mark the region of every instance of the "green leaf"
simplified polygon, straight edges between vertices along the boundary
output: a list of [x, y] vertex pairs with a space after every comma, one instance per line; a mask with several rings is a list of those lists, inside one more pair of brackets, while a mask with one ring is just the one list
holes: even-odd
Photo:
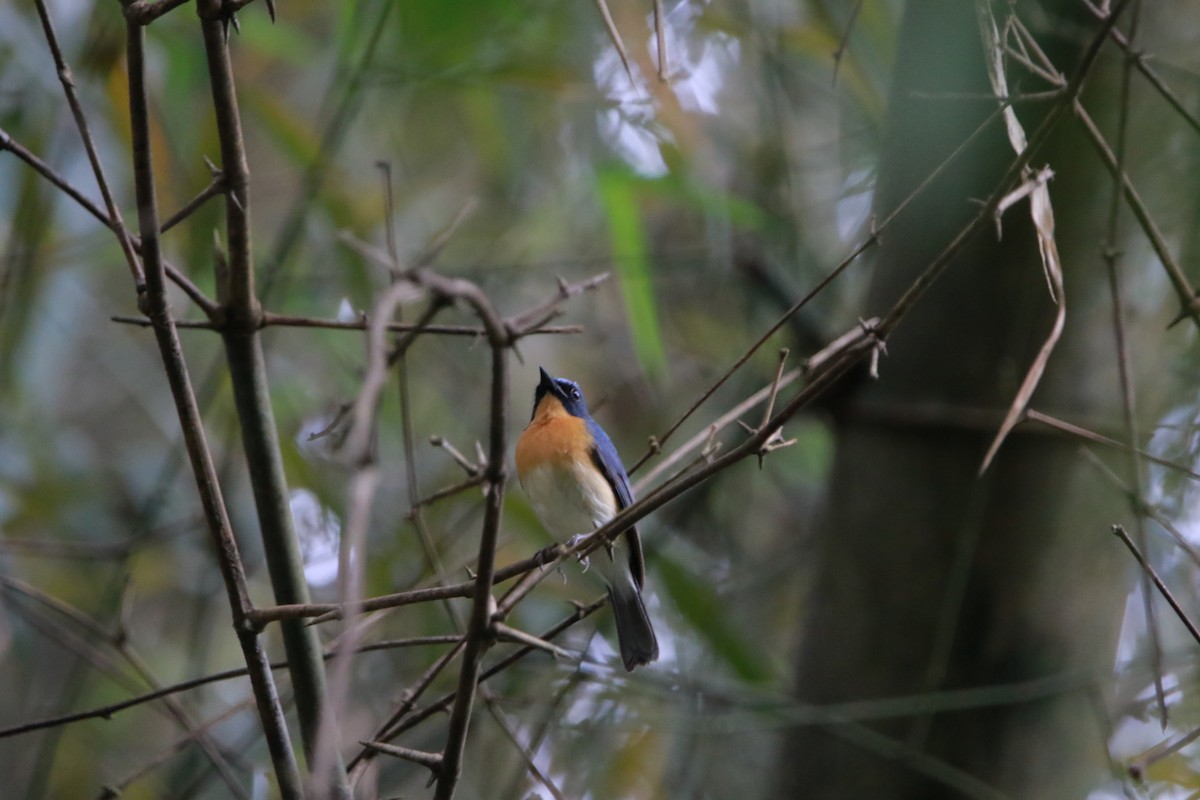
[[611, 169], [598, 172], [597, 183], [602, 207], [608, 219], [613, 259], [627, 314], [636, 355], [643, 370], [655, 380], [665, 374], [666, 358], [659, 328], [657, 303], [654, 294], [645, 233], [640, 214], [639, 190], [642, 180], [627, 172]]

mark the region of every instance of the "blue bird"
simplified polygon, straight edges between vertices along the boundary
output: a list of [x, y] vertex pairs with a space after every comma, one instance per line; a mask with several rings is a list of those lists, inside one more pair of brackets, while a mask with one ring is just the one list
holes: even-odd
[[[532, 419], [516, 444], [516, 462], [519, 479], [540, 521], [551, 534], [560, 539], [588, 533], [597, 529], [634, 501], [627, 475], [615, 447], [603, 429], [590, 416], [581, 389], [573, 380], [551, 377], [544, 369], [540, 369], [540, 382], [535, 391]], [[652, 662], [659, 656], [658, 643], [641, 595], [645, 574], [644, 558], [636, 526], [630, 526], [596, 557], [614, 613], [621, 657], [627, 671]]]

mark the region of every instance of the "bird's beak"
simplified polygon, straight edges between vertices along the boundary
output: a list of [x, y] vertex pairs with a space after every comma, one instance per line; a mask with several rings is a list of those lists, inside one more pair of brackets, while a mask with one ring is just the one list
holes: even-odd
[[539, 367], [540, 377], [540, 387], [551, 393], [556, 393], [556, 385], [553, 378], [548, 374], [544, 368]]

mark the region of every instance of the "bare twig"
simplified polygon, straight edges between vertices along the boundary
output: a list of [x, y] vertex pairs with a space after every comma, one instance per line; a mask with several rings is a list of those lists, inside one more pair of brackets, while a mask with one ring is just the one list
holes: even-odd
[[211, 175], [210, 183], [193, 198], [162, 224], [161, 232], [165, 232], [186, 219], [209, 200], [224, 193], [227, 189], [223, 173], [209, 162], [209, 167]]
[[569, 283], [562, 279], [558, 278], [558, 292], [543, 303], [508, 319], [507, 323], [517, 336], [523, 336], [536, 331], [553, 317], [564, 302], [578, 294], [594, 290], [610, 278], [611, 272], [604, 272], [576, 283]]
[[232, 532], [183, 355], [166, 298], [165, 271], [158, 239], [159, 226], [151, 161], [148, 100], [145, 82], [144, 31], [139, 25], [127, 24], [127, 51], [134, 172], [147, 287], [145, 309], [153, 324], [212, 540], [219, 555], [218, 561], [233, 615], [234, 625], [249, 670], [257, 707], [282, 797], [299, 798], [303, 792], [295, 757], [265, 650], [257, 633], [243, 623], [251, 606], [237, 544]]
[[[229, 271], [222, 296], [224, 321], [223, 340], [261, 534], [277, 603], [307, 602], [308, 589], [290, 508], [290, 501], [270, 395], [261, 338], [258, 332], [261, 309], [256, 295], [251, 247], [249, 173], [225, 25], [225, 13], [220, 0], [200, 0], [197, 10], [202, 29], [227, 198], [225, 211]], [[318, 740], [327, 701], [324, 663], [316, 633], [296, 620], [283, 622], [282, 631], [291, 673], [303, 745], [310, 766], [318, 760]], [[329, 787], [336, 798], [350, 797], [339, 750], [335, 746]]]
[[1183, 748], [1200, 738], [1200, 728], [1196, 728], [1190, 732], [1179, 737], [1172, 741], [1161, 743], [1150, 749], [1129, 762], [1127, 768], [1130, 776], [1136, 780], [1143, 780], [1149, 768], [1160, 761], [1178, 752]]
[[[242, 703], [238, 703], [196, 726], [148, 761], [140, 765], [125, 777], [118, 781], [105, 784], [103, 798], [116, 798], [122, 796], [129, 787], [157, 767], [173, 758], [185, 747], [198, 739], [210, 738], [207, 733], [217, 725], [245, 711], [251, 705], [250, 700]], [[246, 796], [245, 791], [238, 786], [238, 796]]]
[[874, 225], [869, 236], [852, 250], [844, 259], [831, 270], [807, 293], [783, 313], [770, 328], [766, 331], [704, 392], [689, 406], [663, 434], [653, 437], [648, 450], [628, 471], [631, 476], [653, 456], [660, 452], [666, 442], [700, 406], [710, 398], [717, 390], [799, 311], [821, 292], [864, 253], [878, 242], [882, 234], [899, 216], [914, 201], [946, 171], [991, 124], [1000, 114], [999, 108], [981, 122], [947, 158], [940, 163], [880, 224]]
[[[372, 740], [380, 740], [394, 738], [402, 722], [413, 709], [416, 703], [432, 683], [461, 652], [465, 644], [465, 637], [461, 637], [455, 646], [442, 655], [422, 673], [418, 680], [404, 691], [392, 712], [383, 723], [378, 726]], [[374, 752], [364, 749], [350, 761], [349, 765], [352, 784], [356, 785], [374, 756]]]
[[[766, 386], [753, 394], [726, 412], [676, 449], [636, 482], [634, 487], [638, 495], [657, 478], [693, 451], [704, 446], [716, 433], [737, 422], [738, 418], [743, 414], [764, 401], [772, 391], [772, 386]], [[783, 374], [778, 382], [778, 388], [786, 388], [798, 379], [804, 374], [802, 369], [798, 368]]]
[[1122, 526], [1115, 523], [1112, 527], [1112, 533], [1120, 538], [1133, 555], [1144, 572], [1148, 575], [1159, 592], [1166, 600], [1195, 641], [1200, 645], [1200, 630], [1190, 619], [1180, 604], [1150, 564]]
[[[506, 473], [506, 435], [508, 388], [507, 342], [502, 339], [506, 329], [500, 328], [492, 333], [492, 375], [485, 513], [480, 545], [472, 607], [456, 697], [452, 711], [446, 745], [443, 751], [444, 762], [435, 793], [435, 800], [449, 800], [453, 796], [462, 767], [462, 757], [483, 654], [489, 644], [496, 545], [498, 536]], [[485, 325], [490, 328], [499, 324], [489, 304], [474, 304]]]
[[613, 45], [630, 80], [631, 84], [636, 88], [638, 84], [633, 72], [629, 57], [607, 4], [606, 0], [594, 0], [604, 22], [606, 30]]
[[[293, 327], [365, 331], [369, 323], [364, 320], [345, 321], [279, 314], [263, 311], [259, 327]], [[426, 325], [422, 327], [417, 323], [390, 322], [385, 328], [390, 332], [410, 332], [419, 330], [424, 334], [447, 335], [480, 338], [487, 334], [482, 327], [457, 325]], [[522, 331], [520, 335], [569, 335], [583, 333], [583, 327], [578, 325], [542, 326]], [[184, 329], [220, 330], [224, 327], [222, 323], [202, 320], [176, 320], [176, 328]], [[115, 315], [110, 318], [113, 322], [149, 327], [151, 323], [147, 318], [123, 315]]]
[[368, 749], [382, 754], [389, 755], [427, 767], [432, 773], [434, 778], [440, 775], [443, 759], [441, 754], [401, 747], [381, 742], [363, 741], [361, 745]]
[[[116, 231], [115, 224], [104, 211], [41, 159], [18, 142], [0, 128], [0, 151], [7, 150], [36, 171], [54, 186], [70, 197], [86, 211], [109, 229]], [[159, 257], [162, 261], [166, 276], [180, 287], [190, 299], [208, 315], [214, 313], [218, 305], [210, 299], [184, 274], [163, 257], [160, 252]], [[137, 253], [142, 254], [142, 246], [139, 238], [131, 238], [132, 245]]]
[[112, 195], [107, 181], [81, 105], [75, 91], [73, 75], [63, 56], [55, 31], [44, 0], [36, 0], [37, 10], [50, 51], [67, 101], [73, 116], [105, 205], [110, 227], [116, 235], [134, 280], [135, 289], [140, 297], [145, 292], [145, 277], [119, 209]]
[[1123, 450], [1135, 449], [1138, 456], [1153, 463], [1178, 472], [1195, 480], [1200, 480], [1200, 473], [1176, 462], [1156, 456], [1149, 452], [1118, 441], [1108, 437], [1030, 408], [1026, 410], [1025, 419], [1040, 423], [1088, 441]]
[[493, 622], [493, 629], [496, 636], [500, 639], [530, 646], [544, 651], [559, 659], [569, 661], [578, 659], [578, 655], [533, 635], [499, 622]]
[[1196, 566], [1200, 567], [1200, 552], [1192, 545], [1175, 524], [1160, 511], [1143, 500], [1140, 493], [1118, 475], [1094, 453], [1084, 447], [1082, 454], [1097, 471], [1121, 492], [1125, 495], [1134, 514], [1148, 517], [1158, 524], [1172, 538], [1175, 543], [1192, 561]]
[[[1113, 28], [1110, 32], [1111, 39], [1126, 51], [1127, 56], [1142, 76], [1153, 86], [1172, 108], [1196, 133], [1200, 134], [1200, 117], [1193, 113], [1147, 62], [1146, 53], [1133, 49], [1129, 41], [1119, 29]], [[1096, 18], [1103, 19], [1108, 12], [1085, 0], [1083, 4]]]
[[469, 477], [463, 481], [436, 491], [424, 497], [419, 498], [411, 505], [414, 510], [419, 509], [478, 486], [484, 482], [484, 477], [480, 474]]
[[657, 76], [662, 84], [670, 84], [670, 79], [665, 30], [665, 15], [662, 0], [653, 0], [653, 17], [655, 33]]
[[1183, 271], [1171, 253], [1165, 238], [1152, 218], [1141, 197], [1127, 174], [1120, 170], [1117, 158], [1090, 116], [1079, 102], [1074, 102], [1073, 107], [1075, 115], [1080, 121], [1099, 155], [1114, 177], [1118, 177], [1125, 199], [1163, 266], [1181, 304], [1181, 319], [1185, 316], [1190, 316], [1200, 329], [1200, 307], [1195, 307], [1195, 292]]
[[[1122, 408], [1125, 437], [1130, 446], [1126, 449], [1128, 477], [1137, 494], [1134, 509], [1135, 534], [1140, 548], [1147, 552], [1148, 539], [1144, 517], [1140, 512], [1140, 488], [1143, 484], [1143, 466], [1136, 449], [1140, 440], [1136, 417], [1136, 396], [1129, 368], [1129, 357], [1125, 327], [1125, 316], [1118, 262], [1117, 236], [1122, 194], [1121, 177], [1125, 175], [1125, 150], [1128, 122], [1132, 61], [1127, 58], [1122, 71], [1113, 186], [1109, 207], [1107, 241], [1102, 254], [1108, 276]], [[1168, 711], [1163, 682], [1163, 658], [1161, 640], [1148, 575], [1143, 571], [1141, 579], [1143, 609], [1150, 645], [1150, 660], [1154, 675], [1155, 692], [1163, 730], [1168, 726]], [[1135, 38], [1141, 2], [1134, 5], [1130, 23], [1129, 40]]]
[[[57, 727], [89, 719], [109, 719], [120, 712], [152, 702], [163, 697], [188, 691], [215, 683], [246, 677], [250, 673], [246, 667], [227, 670], [179, 682], [133, 696], [127, 699], [86, 710], [19, 724], [0, 729], [0, 739], [8, 738]], [[359, 648], [359, 653], [399, 648], [445, 644], [460, 645], [462, 637], [451, 635], [435, 635], [395, 640], [386, 640], [365, 645]], [[271, 670], [287, 669], [287, 661], [276, 661], [269, 664]], [[331, 658], [333, 653], [325, 653], [324, 658]]]
[[531, 751], [522, 744], [512, 726], [494, 701], [489, 695], [485, 695], [484, 699], [491, 715], [499, 728], [511, 742], [516, 750], [530, 775], [549, 791], [556, 800], [565, 800], [565, 796], [551, 780], [542, 771], [536, 764]]
[[[456, 694], [452, 692], [418, 710], [414, 711], [402, 722], [397, 724], [390, 729], [386, 738], [390, 739], [412, 728], [434, 715], [445, 711], [455, 702]], [[578, 608], [570, 615], [542, 634], [539, 638], [549, 641], [605, 605], [606, 600], [599, 600], [586, 606]], [[537, 649], [526, 645], [521, 647], [502, 658], [479, 675], [479, 684], [502, 672]], [[361, 754], [360, 759], [368, 758], [366, 754]], [[357, 760], [360, 766], [364, 762]]]

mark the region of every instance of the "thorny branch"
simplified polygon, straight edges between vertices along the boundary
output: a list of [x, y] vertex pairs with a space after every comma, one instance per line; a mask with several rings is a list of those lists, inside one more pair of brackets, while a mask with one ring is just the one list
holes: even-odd
[[145, 32], [141, 26], [131, 23], [127, 27], [127, 49], [133, 158], [146, 286], [146, 311], [151, 320], [172, 392], [208, 527], [216, 550], [239, 642], [249, 669], [254, 695], [282, 797], [301, 798], [302, 786], [287, 727], [261, 637], [243, 623], [251, 607], [242, 562], [231, 527], [197, 405], [167, 299], [165, 281], [165, 268], [160, 248], [155, 185], [151, 165], [148, 99], [145, 81]]

